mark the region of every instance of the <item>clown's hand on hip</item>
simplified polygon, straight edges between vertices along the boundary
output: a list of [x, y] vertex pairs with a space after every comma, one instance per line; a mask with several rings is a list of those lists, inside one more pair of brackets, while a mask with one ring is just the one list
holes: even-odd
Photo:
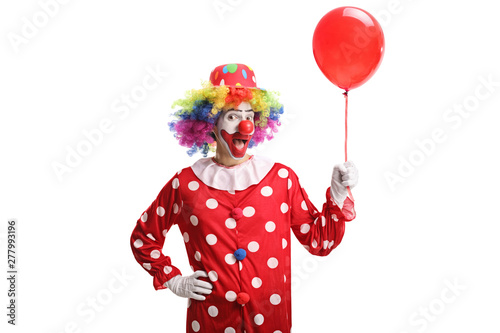
[[212, 285], [208, 282], [197, 279], [200, 277], [208, 277], [207, 273], [203, 271], [197, 271], [190, 276], [185, 277], [178, 275], [172, 278], [165, 283], [168, 288], [176, 295], [182, 297], [189, 298], [200, 301], [204, 301], [206, 297], [202, 295], [209, 295], [212, 291]]
[[341, 164], [335, 165], [333, 171], [332, 175], [330, 192], [331, 196], [337, 205], [342, 209], [345, 200], [348, 194], [348, 190], [347, 187], [351, 188], [355, 187], [358, 181], [358, 170], [352, 161], [348, 161]]

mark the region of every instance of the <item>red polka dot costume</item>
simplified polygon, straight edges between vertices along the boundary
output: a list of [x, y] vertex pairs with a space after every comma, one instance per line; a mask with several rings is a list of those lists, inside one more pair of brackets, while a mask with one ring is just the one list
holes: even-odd
[[210, 158], [204, 158], [176, 174], [163, 188], [156, 199], [138, 220], [131, 237], [131, 246], [136, 260], [152, 275], [155, 289], [166, 289], [166, 281], [181, 273], [168, 256], [161, 254], [166, 234], [172, 226], [177, 225], [184, 240], [192, 271], [202, 270], [208, 273], [209, 278], [204, 280], [213, 283], [213, 290], [204, 301], [188, 300], [186, 332], [225, 333], [288, 333], [291, 329], [291, 276], [290, 237], [291, 231], [311, 254], [322, 256], [329, 254], [342, 240], [345, 222], [355, 218], [354, 204], [348, 196], [341, 210], [330, 197], [330, 188], [326, 192], [326, 202], [320, 212], [316, 209], [299, 183], [297, 176], [289, 167], [254, 156], [236, 167], [227, 167], [217, 164]]

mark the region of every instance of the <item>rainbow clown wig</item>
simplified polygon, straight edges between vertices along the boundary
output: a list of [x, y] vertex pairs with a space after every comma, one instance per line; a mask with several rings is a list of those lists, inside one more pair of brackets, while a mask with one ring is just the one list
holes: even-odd
[[249, 144], [249, 148], [255, 147], [266, 139], [271, 140], [277, 131], [280, 124], [280, 116], [283, 112], [283, 105], [279, 103], [276, 93], [257, 88], [254, 72], [250, 67], [242, 64], [229, 64], [216, 67], [210, 75], [210, 82], [203, 83], [201, 89], [186, 92], [185, 98], [173, 102], [172, 108], [178, 106], [182, 108], [173, 114], [175, 120], [169, 123], [169, 128], [182, 146], [189, 148], [187, 152], [190, 157], [198, 151], [206, 158], [208, 151], [215, 151], [216, 143], [212, 134], [215, 125], [219, 116], [223, 110], [236, 107], [243, 102], [248, 102], [252, 107], [255, 113], [255, 132]]

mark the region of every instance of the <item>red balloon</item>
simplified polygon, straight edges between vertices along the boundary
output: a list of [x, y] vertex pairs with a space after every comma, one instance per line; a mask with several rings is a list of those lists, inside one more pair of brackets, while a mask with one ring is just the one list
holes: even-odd
[[380, 65], [384, 51], [384, 36], [381, 26], [371, 14], [359, 8], [353, 7], [339, 7], [327, 13], [319, 22], [316, 27], [313, 38], [313, 51], [316, 62], [323, 73], [329, 80], [337, 86], [347, 91], [363, 84], [372, 77]]

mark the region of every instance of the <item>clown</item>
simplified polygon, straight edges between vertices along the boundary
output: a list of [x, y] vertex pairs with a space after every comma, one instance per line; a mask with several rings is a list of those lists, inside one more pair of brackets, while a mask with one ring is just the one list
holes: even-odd
[[[189, 91], [185, 98], [174, 102], [182, 108], [174, 114], [178, 118], [169, 125], [181, 145], [188, 147], [190, 156], [199, 150], [204, 155], [215, 150], [215, 157], [203, 158], [174, 175], [138, 220], [131, 237], [131, 247], [135, 258], [152, 277], [155, 289], [167, 288], [179, 296], [188, 298], [186, 332], [255, 333], [288, 333], [291, 329], [291, 275], [290, 238], [291, 232], [311, 254], [322, 256], [329, 254], [342, 240], [345, 222], [355, 218], [353, 199], [348, 196], [347, 186], [353, 187], [357, 182], [357, 169], [350, 161], [334, 167], [330, 187], [326, 192], [326, 202], [320, 211], [312, 204], [293, 170], [286, 166], [261, 157], [249, 155], [247, 149], [273, 137], [284, 109], [273, 93], [257, 88], [255, 74], [250, 67], [240, 64], [229, 64], [216, 67], [210, 75], [210, 80], [202, 89]], [[162, 254], [165, 235], [176, 224], [182, 235], [193, 274], [184, 277], [169, 257]]]

